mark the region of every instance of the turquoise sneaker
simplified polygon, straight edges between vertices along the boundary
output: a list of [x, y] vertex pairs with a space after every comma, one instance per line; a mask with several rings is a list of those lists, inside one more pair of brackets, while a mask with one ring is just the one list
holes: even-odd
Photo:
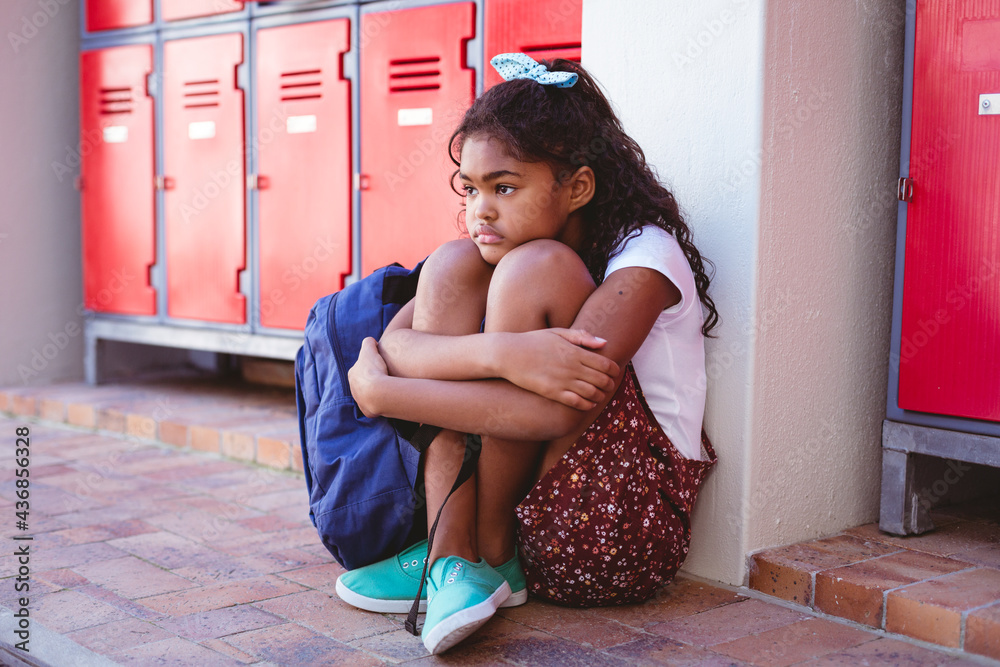
[[[427, 541], [425, 540], [413, 545], [397, 555], [372, 564], [346, 572], [338, 577], [335, 590], [339, 597], [350, 605], [369, 611], [387, 613], [408, 613], [418, 590], [427, 554]], [[419, 612], [426, 611], [426, 586], [421, 595]]]
[[504, 577], [511, 589], [511, 595], [500, 607], [507, 608], [523, 605], [527, 602], [528, 594], [525, 576], [517, 556], [515, 552], [515, 556], [505, 563], [494, 569]]
[[501, 574], [487, 564], [483, 558], [476, 564], [456, 555], [435, 559], [428, 573], [428, 596], [429, 602], [421, 636], [424, 645], [431, 654], [438, 654], [450, 648], [470, 635], [488, 621], [511, 593], [510, 586]]
[[[418, 589], [427, 553], [427, 541], [423, 540], [397, 555], [370, 565], [352, 570], [341, 575], [336, 582], [336, 592], [341, 599], [351, 605], [365, 610], [384, 613], [408, 613]], [[524, 604], [528, 597], [524, 575], [516, 556], [496, 569], [507, 580], [512, 592], [510, 596], [501, 607], [512, 607]], [[425, 586], [421, 593], [420, 612], [426, 612], [427, 590]]]

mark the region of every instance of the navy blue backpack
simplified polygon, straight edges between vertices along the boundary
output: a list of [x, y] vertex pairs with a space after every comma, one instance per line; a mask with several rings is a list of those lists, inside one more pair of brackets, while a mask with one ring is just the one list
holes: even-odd
[[362, 340], [369, 335], [378, 339], [393, 317], [415, 294], [421, 263], [411, 271], [397, 264], [382, 268], [338, 292], [319, 299], [310, 312], [305, 329], [305, 342], [298, 352], [295, 365], [296, 399], [305, 478], [310, 502], [310, 517], [327, 549], [342, 566], [351, 570], [393, 555], [426, 535], [426, 520], [422, 500], [416, 493], [420, 452], [415, 446], [425, 447], [436, 432], [418, 431], [418, 424], [379, 417], [369, 419], [359, 409], [350, 392], [347, 373], [358, 358]]

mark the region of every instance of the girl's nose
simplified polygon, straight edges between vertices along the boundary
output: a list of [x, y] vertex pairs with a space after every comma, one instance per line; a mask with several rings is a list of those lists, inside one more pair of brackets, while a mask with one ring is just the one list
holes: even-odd
[[480, 194], [477, 198], [474, 212], [478, 220], [492, 220], [496, 218], [496, 214], [495, 203], [492, 197], [488, 195]]

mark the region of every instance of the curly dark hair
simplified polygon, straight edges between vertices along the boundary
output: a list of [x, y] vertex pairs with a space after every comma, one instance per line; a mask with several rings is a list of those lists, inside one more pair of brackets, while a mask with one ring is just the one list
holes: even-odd
[[[515, 79], [495, 85], [474, 101], [449, 141], [450, 158], [459, 167], [462, 147], [466, 139], [473, 136], [486, 136], [498, 139], [515, 159], [525, 162], [547, 162], [560, 182], [584, 165], [590, 166], [595, 173], [596, 189], [593, 199], [581, 209], [584, 236], [580, 255], [596, 283], [600, 284], [612, 252], [627, 237], [639, 235], [642, 225], [651, 224], [661, 227], [676, 238], [692, 268], [699, 297], [707, 313], [702, 330], [706, 337], [719, 321], [718, 311], [708, 291], [711, 278], [705, 268], [714, 266], [701, 255], [692, 240], [692, 233], [682, 216], [673, 194], [661, 184], [638, 144], [624, 132], [620, 121], [595, 80], [580, 64], [569, 59], [538, 60], [551, 71], [575, 72], [579, 78], [572, 87], [564, 88], [540, 84], [530, 79]], [[452, 176], [452, 187], [459, 195], [465, 194], [454, 187], [457, 169]]]

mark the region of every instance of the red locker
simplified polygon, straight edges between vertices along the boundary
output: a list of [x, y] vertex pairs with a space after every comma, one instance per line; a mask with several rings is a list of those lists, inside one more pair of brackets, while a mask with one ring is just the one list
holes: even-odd
[[343, 276], [351, 273], [351, 144], [350, 83], [342, 77], [341, 56], [350, 49], [348, 18], [264, 29], [257, 32], [257, 85], [259, 181], [260, 314], [262, 326], [303, 329], [311, 307], [319, 297], [343, 288]]
[[459, 237], [457, 217], [462, 202], [449, 185], [454, 166], [448, 155], [448, 139], [474, 98], [474, 71], [465, 66], [466, 42], [475, 35], [475, 5], [470, 2], [366, 14], [361, 17], [361, 107], [364, 111], [361, 120], [361, 259], [363, 276], [393, 261], [412, 267], [442, 243]]
[[245, 193], [243, 92], [236, 86], [236, 68], [243, 60], [243, 34], [228, 34], [164, 42], [164, 138], [166, 262], [169, 316], [235, 323], [245, 323], [245, 298], [239, 291], [239, 272], [245, 268]]
[[485, 67], [484, 89], [488, 89], [503, 80], [492, 66], [488, 65], [490, 59], [499, 53], [522, 52], [537, 60], [563, 58], [580, 61], [581, 55], [582, 13], [582, 0], [485, 0], [484, 30], [485, 34]]
[[162, 20], [169, 21], [208, 16], [241, 11], [245, 4], [240, 0], [161, 0], [160, 11]]
[[153, 0], [88, 0], [86, 6], [86, 25], [88, 31], [97, 31], [133, 27], [153, 23]]
[[155, 314], [155, 293], [149, 282], [149, 269], [155, 261], [153, 100], [146, 93], [146, 76], [153, 71], [153, 50], [151, 44], [117, 47], [81, 53], [81, 167], [84, 300], [87, 309], [104, 312], [149, 315]]
[[1000, 93], [1000, 5], [994, 2], [927, 0], [916, 5], [913, 99], [909, 176], [913, 182], [912, 200], [907, 205], [907, 214], [899, 379], [899, 406], [908, 410], [1000, 421], [1000, 115], [986, 113], [980, 95]]

